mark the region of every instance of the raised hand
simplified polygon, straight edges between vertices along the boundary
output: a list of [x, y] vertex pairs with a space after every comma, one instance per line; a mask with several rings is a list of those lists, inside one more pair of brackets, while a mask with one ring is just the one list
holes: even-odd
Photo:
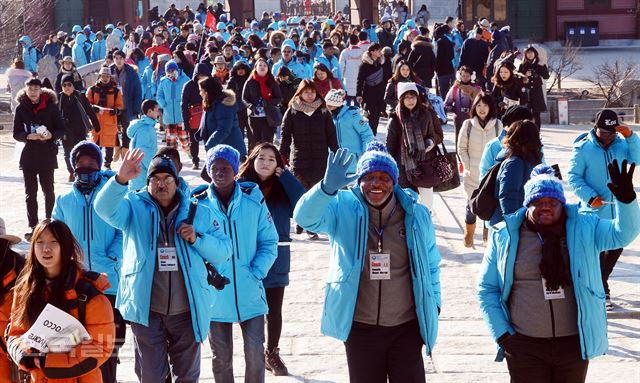
[[610, 163], [608, 165], [608, 169], [611, 181], [607, 186], [613, 194], [617, 200], [623, 203], [629, 203], [635, 200], [636, 196], [633, 184], [633, 175], [635, 168], [635, 163], [632, 163], [627, 171], [627, 159], [623, 160], [621, 168], [619, 167], [616, 158]]
[[141, 166], [141, 162], [144, 157], [144, 153], [138, 148], [133, 150], [126, 153], [122, 164], [118, 172], [116, 180], [120, 183], [125, 184], [132, 179], [136, 178], [141, 174], [142, 170]]
[[357, 179], [357, 175], [347, 176], [347, 172], [351, 164], [355, 159], [354, 155], [349, 153], [348, 149], [344, 148], [339, 148], [335, 153], [330, 151], [327, 161], [327, 165], [324, 178], [323, 178], [321, 186], [324, 191], [329, 194], [334, 194], [340, 189], [346, 186]]

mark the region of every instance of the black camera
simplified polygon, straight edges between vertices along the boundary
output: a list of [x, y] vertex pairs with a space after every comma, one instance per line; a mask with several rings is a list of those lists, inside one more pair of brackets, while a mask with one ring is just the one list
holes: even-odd
[[207, 262], [205, 264], [207, 271], [207, 280], [208, 284], [212, 286], [218, 290], [223, 290], [230, 282], [229, 278], [225, 277], [224, 275], [220, 274], [214, 266]]

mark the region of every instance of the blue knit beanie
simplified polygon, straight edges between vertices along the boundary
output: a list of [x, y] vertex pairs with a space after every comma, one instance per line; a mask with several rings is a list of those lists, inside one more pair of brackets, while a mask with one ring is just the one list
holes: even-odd
[[173, 60], [169, 60], [165, 65], [165, 72], [174, 71], [180, 70], [179, 69], [179, 67], [177, 63]]
[[358, 160], [356, 172], [358, 176], [357, 182], [359, 183], [361, 178], [368, 173], [376, 171], [382, 171], [388, 174], [393, 180], [394, 185], [397, 184], [399, 172], [396, 162], [388, 153], [384, 144], [374, 140], [368, 144], [363, 155]]
[[70, 160], [71, 164], [74, 169], [76, 168], [76, 163], [79, 156], [84, 155], [88, 155], [96, 159], [98, 163], [98, 167], [101, 168], [103, 163], [103, 158], [101, 149], [94, 143], [90, 141], [85, 140], [80, 142], [74, 146], [70, 154]]
[[523, 206], [527, 207], [532, 202], [541, 198], [553, 198], [559, 201], [564, 205], [566, 201], [561, 181], [555, 177], [555, 172], [553, 168], [544, 164], [540, 164], [533, 168], [529, 181], [524, 185], [524, 199]]
[[235, 174], [237, 174], [239, 170], [239, 165], [240, 155], [238, 151], [234, 148], [228, 145], [220, 144], [210, 149], [207, 153], [206, 170], [211, 178], [211, 168], [214, 162], [218, 159], [222, 159], [226, 161], [230, 164], [233, 169]]

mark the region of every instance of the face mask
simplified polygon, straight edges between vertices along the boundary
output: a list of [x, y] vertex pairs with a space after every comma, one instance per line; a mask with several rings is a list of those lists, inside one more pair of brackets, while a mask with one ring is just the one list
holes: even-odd
[[75, 185], [84, 193], [92, 190], [98, 182], [99, 176], [100, 174], [98, 169], [92, 168], [76, 168], [74, 172], [76, 176]]

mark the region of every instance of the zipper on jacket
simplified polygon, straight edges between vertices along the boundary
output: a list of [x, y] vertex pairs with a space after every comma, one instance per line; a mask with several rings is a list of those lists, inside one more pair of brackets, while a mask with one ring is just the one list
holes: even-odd
[[[241, 318], [239, 308], [238, 299], [237, 282], [237, 278], [235, 258], [232, 254], [231, 260], [232, 259], [233, 278], [234, 292], [234, 298], [238, 320], [241, 323]], [[234, 237], [230, 218], [231, 217], [227, 216], [227, 220], [229, 225], [229, 235], [231, 240], [234, 245], [234, 250], [237, 254], [237, 243]]]
[[361, 242], [362, 238], [362, 230], [363, 232], [362, 225], [362, 217], [360, 217], [359, 220], [358, 232], [357, 243], [357, 248], [356, 259], [360, 259], [360, 257], [362, 250]]
[[[585, 360], [589, 359], [586, 342], [586, 338], [584, 334], [584, 327], [582, 323], [583, 317], [582, 306], [581, 308], [580, 300], [578, 300], [576, 295], [576, 303], [578, 310], [579, 314], [580, 322], [578, 326], [583, 346], [584, 344], [584, 354]], [[578, 272], [578, 278], [582, 279], [581, 278], [581, 275], [579, 270]], [[575, 290], [574, 293], [575, 295]]]
[[[378, 303], [377, 312], [376, 325], [380, 326], [379, 325], [380, 315], [381, 311], [382, 289], [382, 280], [379, 280], [378, 293]], [[379, 217], [379, 227], [382, 226], [382, 213], [379, 209], [378, 213]], [[378, 240], [380, 244], [380, 249], [377, 250], [382, 250], [383, 246], [383, 234]]]
[[549, 304], [551, 320], [552, 333], [552, 337], [555, 338], [556, 336], [555, 322], [555, 318], [552, 300], [549, 300]]

